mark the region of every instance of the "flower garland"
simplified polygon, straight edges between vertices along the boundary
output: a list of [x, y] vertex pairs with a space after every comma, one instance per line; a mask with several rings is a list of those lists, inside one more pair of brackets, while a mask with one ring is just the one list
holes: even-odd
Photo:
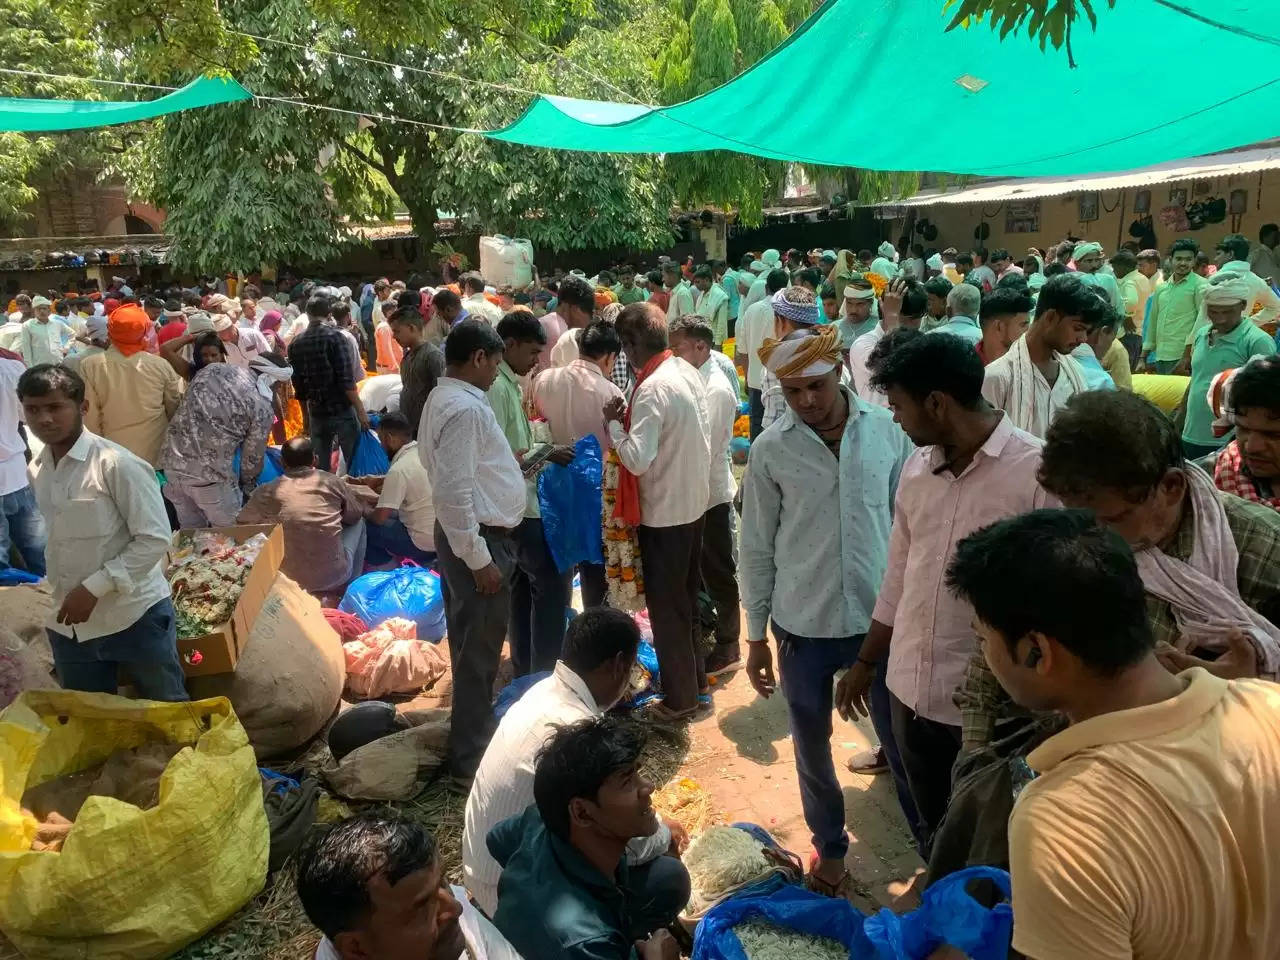
[[612, 447], [608, 452], [604, 465], [602, 506], [603, 540], [608, 602], [610, 606], [629, 612], [638, 612], [646, 606], [641, 565], [641, 555], [635, 529], [613, 517], [618, 490], [620, 461]]

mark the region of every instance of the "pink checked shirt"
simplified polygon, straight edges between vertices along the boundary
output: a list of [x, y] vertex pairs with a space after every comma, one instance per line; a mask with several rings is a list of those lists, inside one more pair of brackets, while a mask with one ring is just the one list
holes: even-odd
[[1014, 427], [1006, 414], [960, 477], [943, 468], [942, 449], [932, 446], [915, 450], [903, 467], [897, 491], [887, 570], [872, 618], [894, 627], [885, 679], [892, 694], [921, 716], [943, 723], [960, 726], [961, 716], [952, 699], [977, 644], [970, 605], [952, 595], [945, 585], [945, 571], [958, 541], [972, 532], [998, 520], [1039, 508], [1059, 505], [1036, 481], [1042, 441]]

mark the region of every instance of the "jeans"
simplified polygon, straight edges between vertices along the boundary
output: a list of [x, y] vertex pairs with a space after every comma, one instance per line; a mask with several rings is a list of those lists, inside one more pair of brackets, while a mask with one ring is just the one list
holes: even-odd
[[238, 485], [228, 482], [202, 483], [189, 478], [169, 475], [163, 490], [164, 496], [173, 506], [180, 528], [224, 527], [235, 525], [237, 516], [242, 506], [242, 498]]
[[413, 541], [408, 530], [398, 516], [393, 514], [386, 524], [377, 524], [370, 521], [366, 524], [367, 544], [365, 560], [370, 565], [381, 565], [395, 559], [410, 559], [424, 566], [430, 566], [436, 560], [436, 553], [421, 549]]
[[493, 561], [501, 573], [501, 585], [495, 594], [479, 594], [471, 570], [454, 553], [438, 521], [435, 527], [435, 539], [445, 612], [454, 692], [448, 741], [448, 760], [451, 774], [457, 778], [473, 777], [496, 725], [492, 709], [493, 686], [499, 664], [509, 616], [510, 582], [515, 563], [514, 549], [510, 537], [484, 528], [482, 532]]
[[28, 572], [42, 577], [46, 574], [45, 553], [47, 534], [44, 519], [38, 508], [33, 489], [29, 484], [16, 491], [0, 496], [0, 504], [4, 517], [4, 523], [0, 523], [0, 562], [8, 565], [12, 546], [16, 546]]
[[367, 547], [367, 532], [369, 525], [364, 519], [360, 519], [354, 524], [344, 526], [341, 535], [341, 540], [346, 560], [348, 564], [348, 576], [338, 588], [340, 590], [363, 572]]
[[733, 535], [731, 521], [731, 504], [727, 502], [711, 507], [705, 514], [700, 561], [700, 571], [703, 587], [714, 603], [717, 615], [716, 636], [717, 647], [738, 653], [741, 629], [739, 595], [733, 551]]
[[1180, 361], [1178, 360], [1155, 360], [1152, 365], [1156, 373], [1164, 375], [1172, 374], [1174, 369]]
[[79, 641], [48, 630], [57, 676], [64, 689], [117, 694], [119, 666], [125, 667], [139, 695], [144, 699], [175, 702], [189, 700], [176, 646], [176, 616], [171, 600], [164, 599], [151, 606], [133, 625], [116, 633], [85, 641]]
[[688, 903], [691, 891], [689, 874], [680, 860], [674, 857], [662, 855], [644, 864], [628, 867], [625, 888], [630, 927], [628, 940], [645, 939], [656, 930], [671, 924]]
[[[843, 795], [835, 770], [830, 747], [835, 673], [855, 663], [864, 637], [828, 638], [805, 638], [791, 634], [774, 622], [771, 626], [778, 645], [778, 665], [782, 692], [786, 699], [804, 815], [816, 850], [823, 859], [843, 859], [848, 849]], [[877, 671], [870, 690], [871, 721], [889, 764], [902, 812], [913, 834], [918, 837], [918, 820], [891, 723], [890, 698], [881, 669]]]
[[929, 860], [933, 837], [944, 818], [951, 795], [952, 779], [951, 773], [962, 743], [962, 728], [923, 717], [889, 692], [893, 732], [910, 789], [911, 796], [919, 815], [921, 832], [917, 834], [923, 859]]
[[1131, 370], [1135, 368], [1141, 356], [1142, 338], [1141, 334], [1133, 333], [1128, 334], [1124, 334], [1120, 339], [1129, 356], [1129, 362]]
[[703, 520], [701, 516], [693, 523], [664, 527], [638, 526], [637, 535], [655, 649], [659, 660], [664, 705], [673, 712], [682, 713], [697, 708], [697, 696], [707, 687], [704, 658], [697, 655], [697, 635], [701, 627], [696, 615]]
[[754, 388], [748, 388], [749, 414], [749, 439], [753, 441], [761, 431], [764, 408], [761, 390]]
[[341, 450], [345, 462], [349, 464], [353, 456], [360, 433], [360, 428], [354, 409], [349, 409], [339, 414], [327, 415], [310, 414], [309, 426], [318, 468], [332, 472], [332, 455], [335, 445]]
[[566, 613], [572, 594], [572, 569], [563, 573], [558, 570], [547, 544], [541, 518], [523, 518], [513, 533], [516, 565], [511, 584], [509, 636], [515, 677], [552, 670], [560, 654], [566, 626]]

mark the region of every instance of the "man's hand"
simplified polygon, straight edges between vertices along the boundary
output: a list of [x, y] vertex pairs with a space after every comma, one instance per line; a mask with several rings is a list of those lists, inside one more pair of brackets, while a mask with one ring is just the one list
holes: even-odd
[[678, 943], [666, 929], [662, 928], [656, 931], [646, 941], [636, 941], [635, 946], [641, 960], [679, 960], [680, 955]]
[[754, 641], [748, 643], [748, 654], [745, 668], [750, 684], [762, 698], [768, 699], [776, 688], [772, 654], [767, 641]]
[[1173, 375], [1186, 376], [1190, 376], [1190, 361], [1185, 357], [1179, 360], [1171, 372]]
[[92, 614], [99, 599], [95, 595], [82, 585], [78, 585], [67, 594], [56, 615], [57, 622], [67, 625], [72, 625], [85, 622]]
[[1207, 672], [1224, 679], [1254, 678], [1258, 676], [1258, 656], [1254, 645], [1244, 633], [1233, 629], [1227, 637], [1227, 650], [1215, 660], [1208, 660], [1182, 652], [1167, 644], [1161, 644], [1156, 651], [1157, 658], [1167, 670], [1175, 674], [1194, 667], [1203, 667]]
[[371, 429], [371, 423], [367, 412], [362, 407], [356, 408], [357, 419], [362, 430], [367, 431]]
[[841, 678], [836, 687], [834, 704], [839, 714], [844, 720], [851, 721], [857, 714], [867, 718], [870, 714], [869, 690], [874, 677], [875, 668], [859, 660], [852, 665]]
[[678, 858], [688, 844], [689, 839], [688, 834], [684, 827], [676, 821], [664, 818], [664, 822], [670, 831], [671, 837], [670, 843], [666, 855]]
[[895, 326], [899, 319], [902, 304], [907, 287], [905, 280], [899, 277], [891, 280], [880, 299], [880, 308], [882, 317], [890, 322]]
[[502, 585], [502, 574], [495, 563], [491, 562], [486, 566], [472, 571], [476, 586], [477, 592], [483, 595], [492, 595], [498, 593]]
[[575, 460], [575, 452], [573, 446], [556, 446], [548, 456], [548, 460], [552, 463], [562, 466], [568, 466]]
[[603, 408], [603, 415], [606, 422], [615, 421], [621, 421], [625, 411], [625, 402], [623, 398], [619, 397], [614, 397], [607, 402]]

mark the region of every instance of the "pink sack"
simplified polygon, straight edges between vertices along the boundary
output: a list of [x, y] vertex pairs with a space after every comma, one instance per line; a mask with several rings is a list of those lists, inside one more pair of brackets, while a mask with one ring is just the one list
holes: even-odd
[[448, 660], [436, 645], [416, 639], [416, 625], [411, 621], [393, 617], [378, 627], [343, 645], [346, 660], [347, 689], [354, 698], [377, 699], [389, 694], [414, 693], [430, 687], [449, 670]]

